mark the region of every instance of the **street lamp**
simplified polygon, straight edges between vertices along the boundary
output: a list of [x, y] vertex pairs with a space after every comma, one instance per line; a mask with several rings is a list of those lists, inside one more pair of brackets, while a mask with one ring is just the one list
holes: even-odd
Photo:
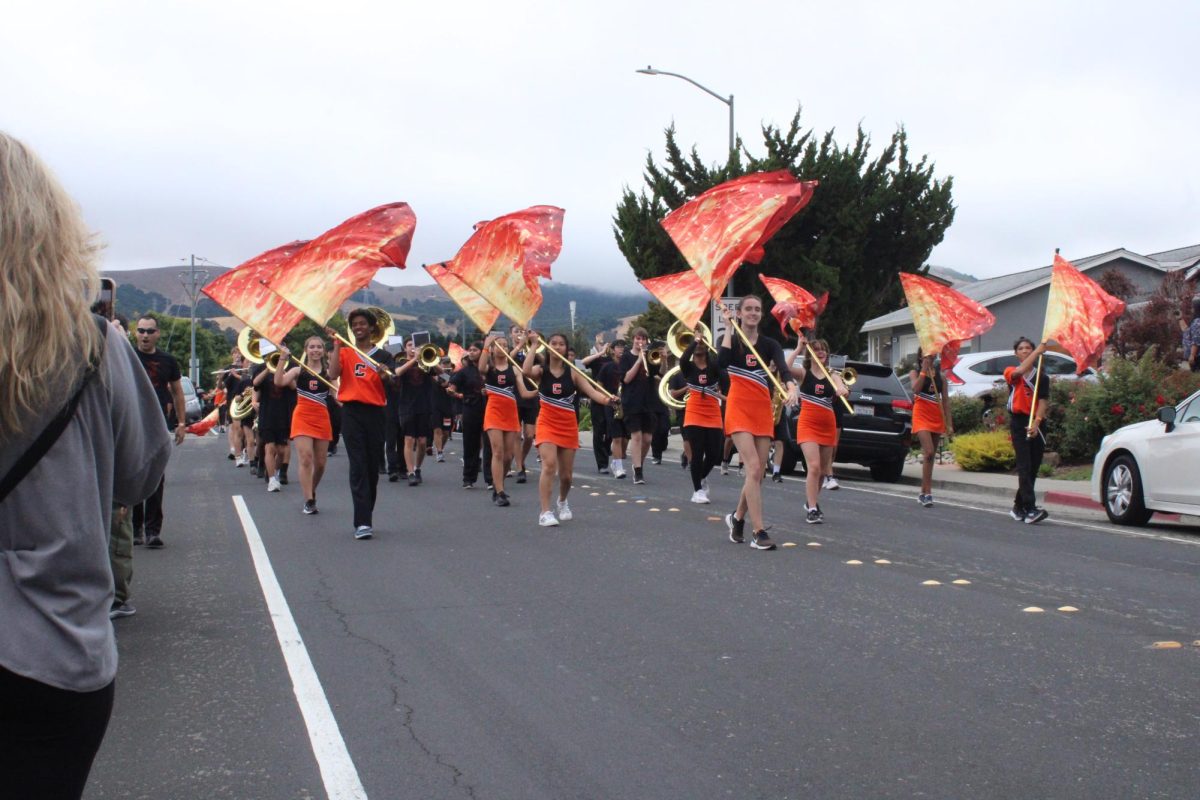
[[736, 146], [734, 120], [734, 95], [731, 94], [726, 98], [688, 77], [677, 73], [655, 69], [648, 65], [646, 69], [635, 70], [641, 74], [652, 75], [664, 75], [679, 78], [690, 83], [728, 106], [729, 112], [729, 156], [732, 161]]

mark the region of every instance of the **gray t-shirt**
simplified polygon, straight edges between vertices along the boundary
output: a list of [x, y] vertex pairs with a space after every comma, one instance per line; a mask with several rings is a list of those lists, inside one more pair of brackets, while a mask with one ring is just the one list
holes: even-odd
[[[108, 545], [112, 501], [129, 506], [148, 497], [156, 488], [170, 456], [171, 439], [152, 386], [126, 337], [109, 327], [102, 369], [82, 394], [75, 416], [57, 441], [0, 506], [0, 665], [14, 673], [63, 689], [82, 692], [101, 689], [114, 679], [117, 665], [116, 641], [108, 614], [114, 595]], [[79, 375], [50, 395], [56, 399], [29, 421], [21, 435], [0, 444], [0, 475], [6, 474], [77, 389]]]

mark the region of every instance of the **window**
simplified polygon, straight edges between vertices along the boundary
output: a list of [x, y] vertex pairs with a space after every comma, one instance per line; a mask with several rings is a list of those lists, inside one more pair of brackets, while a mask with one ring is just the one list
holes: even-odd
[[986, 360], [972, 367], [971, 370], [977, 373], [984, 375], [1002, 377], [1005, 368], [1018, 366], [1020, 362], [1015, 355], [1010, 355]]
[[1053, 376], [1061, 376], [1074, 375], [1076, 371], [1076, 363], [1073, 359], [1063, 356], [1051, 353], [1046, 353], [1043, 365], [1043, 369], [1045, 373]]
[[1189, 423], [1200, 422], [1200, 395], [1192, 399], [1184, 408], [1177, 418], [1177, 423]]

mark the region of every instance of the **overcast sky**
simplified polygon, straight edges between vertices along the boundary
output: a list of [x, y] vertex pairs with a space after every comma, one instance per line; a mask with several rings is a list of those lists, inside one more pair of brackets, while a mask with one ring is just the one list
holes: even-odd
[[688, 75], [722, 95], [735, 94], [736, 129], [752, 152], [761, 153], [761, 124], [786, 124], [800, 103], [806, 124], [848, 142], [860, 121], [880, 148], [899, 123], [907, 128], [913, 153], [931, 155], [939, 176], [954, 176], [957, 218], [930, 262], [984, 277], [1048, 264], [1057, 245], [1069, 259], [1120, 247], [1151, 252], [1200, 243], [1200, 108], [1196, 62], [1200, 4], [1192, 2], [1049, 2], [977, 4], [960, 2], [523, 2], [73, 2], [7, 0], [0, 25], [0, 128], [26, 141], [51, 164], [106, 243], [105, 269], [174, 265], [192, 253], [229, 267], [288, 240], [311, 237], [362, 210], [388, 201], [409, 201], [419, 220], [407, 271], [379, 277], [391, 283], [430, 283], [420, 264], [451, 257], [478, 221], [541, 202], [566, 208], [564, 247], [553, 277], [563, 282], [630, 290], [637, 286], [612, 237], [611, 218], [623, 185], [640, 186], [645, 155], [662, 156], [663, 129], [674, 121], [682, 144], [695, 144], [706, 162], [724, 161], [728, 121], [726, 106], [680, 79], [636, 74], [647, 65]]

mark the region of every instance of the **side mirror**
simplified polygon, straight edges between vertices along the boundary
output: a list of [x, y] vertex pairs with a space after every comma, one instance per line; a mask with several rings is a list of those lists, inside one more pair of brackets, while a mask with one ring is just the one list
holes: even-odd
[[1174, 429], [1177, 412], [1175, 407], [1171, 406], [1166, 406], [1158, 409], [1156, 413], [1157, 419], [1165, 425], [1166, 432], [1170, 433]]

